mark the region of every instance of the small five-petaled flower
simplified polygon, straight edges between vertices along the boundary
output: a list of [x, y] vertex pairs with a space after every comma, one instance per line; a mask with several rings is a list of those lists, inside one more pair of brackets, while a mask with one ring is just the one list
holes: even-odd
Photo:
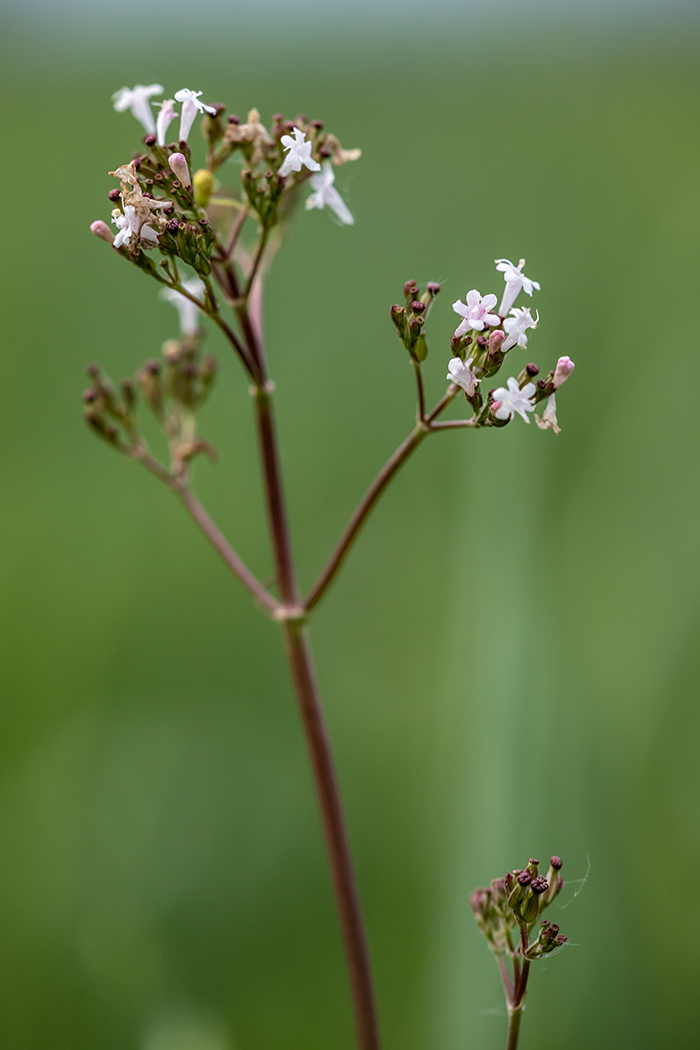
[[148, 134], [155, 134], [156, 126], [149, 98], [154, 95], [162, 94], [164, 90], [163, 86], [156, 84], [145, 86], [138, 84], [133, 88], [124, 87], [112, 95], [113, 107], [118, 113], [129, 109], [134, 117], [142, 124]]
[[311, 176], [310, 183], [314, 192], [306, 199], [306, 209], [322, 209], [327, 205], [335, 214], [341, 223], [349, 225], [354, 224], [354, 218], [334, 186], [335, 176], [331, 162], [325, 161], [320, 172]]
[[523, 418], [525, 422], [529, 423], [527, 413], [535, 410], [530, 398], [536, 393], [536, 385], [528, 382], [521, 390], [517, 378], [510, 377], [507, 381], [507, 387], [496, 388], [492, 394], [494, 406], [498, 403], [498, 407], [494, 407], [493, 415], [500, 420], [510, 420], [516, 412]]
[[531, 297], [534, 289], [540, 290], [539, 283], [528, 278], [522, 271], [526, 261], [521, 258], [517, 267], [508, 259], [495, 260], [497, 270], [503, 272], [506, 285], [499, 311], [502, 317], [508, 314], [521, 290]]
[[453, 310], [464, 318], [454, 333], [456, 337], [461, 337], [471, 330], [481, 331], [487, 326], [494, 327], [500, 325], [500, 318], [497, 314], [491, 313], [497, 302], [497, 296], [493, 294], [487, 294], [483, 298], [475, 288], [467, 293], [466, 304], [459, 300], [453, 303]]
[[530, 328], [536, 328], [540, 317], [533, 318], [529, 308], [515, 308], [510, 310], [511, 317], [504, 319], [503, 326], [508, 335], [502, 347], [504, 353], [516, 344], [525, 350], [529, 341], [525, 331]]
[[320, 171], [320, 164], [311, 157], [312, 143], [306, 141], [305, 133], [294, 127], [293, 136], [285, 135], [281, 136], [281, 142], [287, 154], [279, 170], [279, 175], [284, 177], [293, 172], [300, 172], [303, 165], [309, 170], [315, 172]]

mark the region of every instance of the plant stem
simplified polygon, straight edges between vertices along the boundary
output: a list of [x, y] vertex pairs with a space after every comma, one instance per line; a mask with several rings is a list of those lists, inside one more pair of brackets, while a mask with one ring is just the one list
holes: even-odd
[[307, 611], [312, 610], [322, 597], [338, 572], [354, 541], [377, 501], [400, 468], [431, 431], [425, 426], [416, 426], [390, 458], [375, 479], [357, 507], [334, 552], [310, 592], [305, 604]]
[[506, 1050], [516, 1050], [518, 1042], [523, 1006], [520, 1006], [509, 1011], [509, 1019]]
[[[303, 627], [306, 611], [300, 603], [296, 581], [278, 451], [270, 382], [255, 382], [253, 393], [266, 496], [267, 512], [280, 595], [283, 605], [277, 617], [280, 622], [312, 765], [350, 976], [359, 1050], [379, 1050], [379, 1030], [367, 943], [329, 739], [325, 727], [307, 639]], [[251, 323], [246, 300], [236, 310], [249, 354], [263, 374], [265, 356], [261, 338]]]
[[[312, 610], [320, 600], [339, 570], [349, 550], [371, 511], [389, 483], [401, 467], [420, 444], [433, 430], [442, 429], [442, 425], [434, 422], [437, 417], [456, 395], [458, 388], [451, 385], [447, 392], [430, 414], [421, 421], [396, 450], [379, 473], [358, 505], [335, 550], [310, 592], [305, 604], [307, 611]], [[459, 421], [460, 425], [475, 425], [470, 421]]]
[[283, 625], [285, 644], [295, 686], [315, 780], [347, 956], [352, 990], [359, 1046], [363, 1050], [379, 1050], [379, 1030], [368, 950], [333, 760], [312, 664], [310, 649], [304, 626], [300, 621], [288, 620]]
[[531, 962], [525, 956], [528, 946], [528, 931], [526, 925], [521, 924], [520, 950], [523, 960], [521, 969], [515, 971], [515, 986], [511, 995], [506, 992], [509, 1020], [507, 1037], [506, 1050], [516, 1050], [518, 1042], [520, 1027], [524, 1005]]
[[153, 457], [143, 449], [137, 449], [131, 455], [139, 461], [153, 474], [167, 485], [178, 497], [189, 514], [224, 561], [255, 599], [273, 618], [277, 618], [281, 604], [273, 597], [249, 569], [212, 520], [202, 505], [184, 483], [175, 477]]

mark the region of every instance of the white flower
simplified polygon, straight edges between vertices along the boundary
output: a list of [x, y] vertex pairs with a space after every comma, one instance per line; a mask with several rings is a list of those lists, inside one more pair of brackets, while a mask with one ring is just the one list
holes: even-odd
[[541, 418], [535, 414], [535, 419], [537, 426], [541, 429], [553, 429], [555, 434], [561, 433], [558, 424], [556, 413], [556, 406], [555, 393], [549, 396], [545, 409]]
[[568, 378], [574, 369], [575, 365], [573, 361], [567, 356], [563, 356], [558, 359], [556, 367], [552, 381], [554, 389], [558, 389]]
[[291, 173], [301, 171], [302, 166], [306, 166], [308, 170], [316, 172], [320, 170], [320, 164], [311, 157], [312, 144], [306, 141], [305, 134], [294, 126], [293, 131], [294, 138], [288, 135], [283, 135], [280, 142], [288, 152], [278, 172], [283, 177]]
[[[163, 289], [160, 294], [161, 298], [175, 306], [178, 312], [182, 337], [189, 338], [196, 336], [198, 332], [200, 310], [190, 299], [173, 289]], [[197, 277], [184, 282], [182, 287], [193, 296], [200, 297], [204, 291], [204, 285]]]
[[494, 413], [495, 417], [500, 420], [511, 419], [515, 413], [519, 414], [527, 424], [529, 421], [526, 412], [531, 412], [535, 409], [529, 398], [536, 393], [536, 385], [528, 382], [521, 391], [517, 378], [510, 377], [507, 381], [508, 386], [495, 389], [492, 395], [494, 402], [500, 402], [499, 406]]
[[171, 122], [176, 118], [177, 114], [174, 109], [174, 99], [169, 99], [160, 103], [160, 111], [156, 121], [156, 128], [157, 144], [162, 146], [166, 144], [166, 138], [167, 130]]
[[448, 370], [447, 379], [463, 388], [468, 397], [473, 397], [476, 390], [476, 377], [471, 368], [474, 359], [471, 358], [464, 362], [458, 357], [451, 359], [448, 366]]
[[113, 246], [118, 249], [124, 244], [129, 244], [133, 234], [136, 239], [146, 242], [146, 247], [151, 247], [157, 243], [158, 237], [157, 232], [143, 220], [133, 205], [126, 205], [123, 213], [118, 209], [114, 208], [112, 222], [117, 226], [119, 231], [114, 239]]
[[116, 112], [122, 112], [129, 108], [133, 115], [142, 125], [149, 134], [155, 134], [156, 127], [151, 107], [149, 100], [150, 96], [163, 93], [164, 89], [160, 84], [153, 84], [148, 86], [138, 85], [131, 89], [124, 87], [112, 95], [112, 99]]
[[525, 349], [528, 343], [528, 338], [525, 333], [528, 328], [536, 328], [539, 320], [539, 315], [533, 319], [529, 308], [515, 308], [510, 310], [511, 317], [504, 320], [503, 327], [508, 335], [501, 348], [504, 353], [515, 345]]
[[323, 163], [321, 172], [311, 176], [310, 181], [313, 192], [306, 201], [306, 210], [322, 209], [327, 205], [335, 214], [342, 223], [350, 225], [354, 223], [354, 218], [334, 186], [335, 176], [331, 163], [327, 161]]
[[517, 267], [509, 260], [505, 259], [495, 260], [497, 270], [503, 272], [506, 284], [499, 312], [503, 316], [507, 315], [514, 303], [521, 290], [532, 296], [533, 289], [541, 290], [539, 283], [531, 280], [522, 273], [522, 269], [525, 264], [525, 260], [521, 259]]
[[216, 115], [216, 109], [201, 102], [199, 98], [203, 92], [195, 92], [186, 88], [176, 92], [174, 96], [175, 101], [182, 103], [179, 136], [179, 141], [187, 141], [188, 136], [195, 118], [198, 112]]
[[493, 327], [500, 324], [500, 319], [498, 315], [490, 313], [497, 301], [497, 295], [489, 294], [482, 298], [479, 292], [474, 289], [468, 292], [466, 298], [466, 305], [460, 299], [453, 304], [453, 310], [464, 318], [459, 325], [454, 334], [459, 337], [463, 336], [470, 330], [482, 331], [487, 325]]

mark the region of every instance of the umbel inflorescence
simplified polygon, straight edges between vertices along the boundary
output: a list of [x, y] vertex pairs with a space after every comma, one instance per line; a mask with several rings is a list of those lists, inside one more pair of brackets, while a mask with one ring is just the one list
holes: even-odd
[[[378, 1050], [380, 1042], [368, 949], [335, 770], [311, 654], [306, 623], [338, 573], [374, 506], [407, 459], [429, 435], [456, 429], [505, 427], [517, 414], [527, 423], [539, 403], [545, 404], [537, 426], [558, 433], [555, 394], [572, 372], [575, 364], [565, 355], [543, 377], [535, 363], [517, 363], [503, 385], [491, 384], [505, 363], [528, 349], [528, 334], [537, 328], [540, 316], [517, 302], [521, 293], [531, 298], [541, 286], [524, 273], [524, 261], [495, 260], [505, 285], [501, 298], [472, 289], [452, 306], [460, 319], [447, 350], [447, 390], [431, 409], [426, 404], [423, 369], [428, 353], [426, 322], [441, 285], [430, 281], [423, 291], [414, 280], [404, 283], [404, 302], [390, 307], [390, 315], [416, 378], [415, 424], [366, 491], [316, 581], [305, 594], [299, 587], [288, 524], [262, 315], [262, 282], [303, 192], [306, 210], [328, 210], [342, 227], [352, 226], [354, 218], [334, 184], [336, 168], [360, 157], [360, 149], [348, 149], [316, 119], [274, 116], [268, 129], [254, 108], [243, 121], [220, 104], [202, 102], [202, 93], [185, 88], [156, 103], [164, 87], [154, 84], [121, 89], [112, 97], [115, 110], [130, 111], [146, 131], [139, 150], [109, 173], [119, 182], [110, 189], [111, 225], [99, 219], [90, 228], [118, 254], [162, 286], [160, 295], [178, 310], [180, 337], [164, 341], [161, 356], [150, 359], [116, 389], [96, 364], [87, 369], [92, 384], [84, 394], [86, 422], [104, 441], [141, 464], [173, 492], [209, 542], [267, 615], [280, 626], [308, 746], [345, 946], [360, 1050]], [[192, 489], [192, 462], [201, 453], [215, 460], [215, 450], [197, 434], [197, 413], [210, 393], [217, 369], [216, 359], [202, 353], [205, 317], [218, 328], [246, 371], [253, 406], [274, 569], [274, 581], [266, 585], [247, 565], [207, 513]], [[475, 893], [472, 901], [478, 921], [501, 965], [512, 1018], [508, 1046], [514, 1048], [530, 962], [562, 943], [555, 926], [544, 924], [535, 942], [530, 939], [533, 922], [559, 889], [555, 857], [546, 881], [537, 875], [537, 861]], [[151, 453], [138, 422], [139, 393], [166, 438], [170, 460], [163, 462]], [[463, 394], [470, 409], [465, 418], [440, 418]], [[189, 138], [198, 120], [202, 135], [199, 150], [190, 147]], [[514, 977], [505, 968], [505, 957], [512, 959]], [[519, 946], [511, 942], [514, 930], [520, 929]]]
[[[539, 861], [531, 857], [525, 870], [517, 869], [506, 873], [505, 877], [493, 879], [489, 886], [476, 888], [471, 895], [470, 902], [477, 924], [497, 962], [503, 983], [509, 1018], [508, 1048], [516, 1046], [522, 1012], [524, 1007], [531, 963], [551, 954], [565, 945], [568, 939], [560, 933], [558, 924], [541, 919], [542, 912], [551, 904], [565, 886], [561, 876], [562, 860], [557, 856], [552, 856], [546, 877], [539, 875]], [[539, 921], [540, 925], [535, 938], [533, 932]]]

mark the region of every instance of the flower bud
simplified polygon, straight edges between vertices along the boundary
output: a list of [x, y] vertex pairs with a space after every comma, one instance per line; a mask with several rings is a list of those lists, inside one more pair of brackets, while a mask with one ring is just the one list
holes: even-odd
[[108, 226], [101, 220], [97, 220], [91, 224], [90, 228], [91, 232], [111, 245], [114, 241], [114, 235]]
[[208, 203], [213, 189], [214, 177], [212, 172], [207, 169], [200, 169], [195, 172], [193, 183], [194, 196], [196, 204], [200, 207], [206, 207]]
[[177, 152], [170, 155], [168, 159], [168, 163], [176, 178], [184, 187], [189, 188], [191, 184], [190, 174], [186, 158], [181, 152]]
[[567, 356], [559, 357], [552, 381], [553, 387], [556, 390], [566, 381], [574, 369], [575, 365], [573, 361]]
[[499, 329], [492, 331], [489, 337], [488, 348], [489, 356], [493, 357], [500, 351], [505, 338], [505, 333]]

